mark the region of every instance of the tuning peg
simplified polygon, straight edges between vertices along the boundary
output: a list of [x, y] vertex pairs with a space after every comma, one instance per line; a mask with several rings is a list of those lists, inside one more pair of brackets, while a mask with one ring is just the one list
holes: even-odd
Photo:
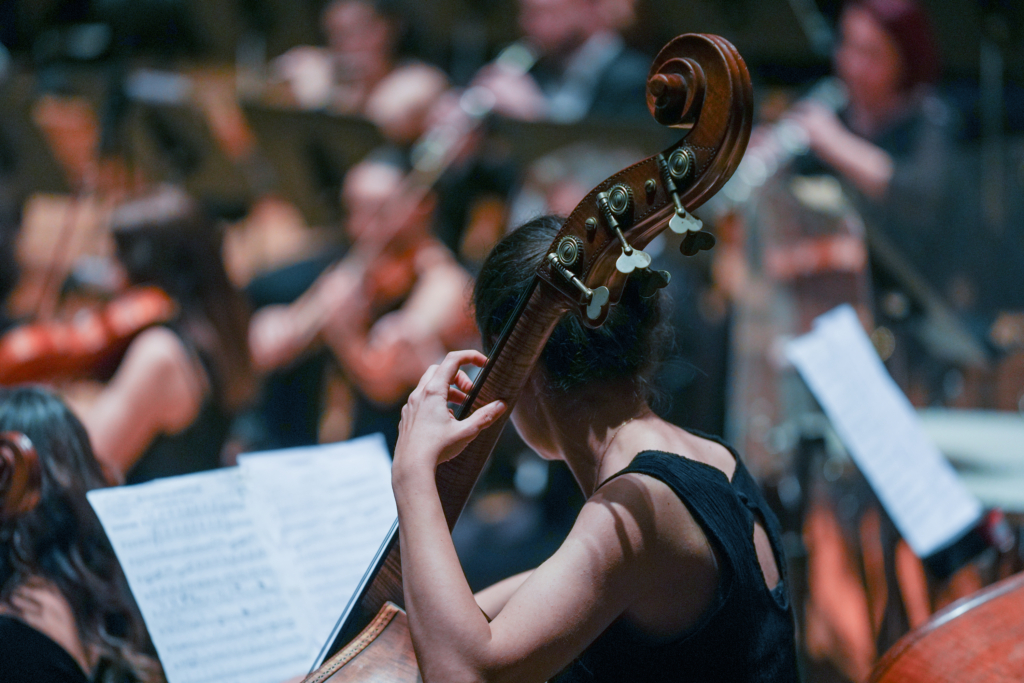
[[686, 256], [694, 256], [700, 251], [711, 249], [716, 243], [716, 239], [711, 233], [703, 231], [690, 232], [684, 237], [680, 247], [681, 253]]
[[655, 295], [657, 291], [667, 286], [671, 280], [671, 273], [664, 270], [658, 270], [648, 269], [640, 276], [643, 278], [641, 284], [641, 296], [645, 298], [649, 298]]
[[667, 160], [662, 153], [658, 155], [657, 160], [663, 183], [674, 204], [674, 214], [669, 223], [670, 230], [677, 234], [684, 234], [701, 230], [702, 222], [690, 214], [682, 204], [675, 181], [684, 179], [691, 175], [696, 164], [692, 151], [687, 148], [677, 148]]
[[[689, 232], [696, 232], [701, 230], [703, 225], [701, 220], [688, 213], [684, 207], [679, 203], [676, 207], [676, 212], [669, 221], [669, 227], [675, 234], [685, 234]], [[673, 195], [676, 200], [678, 195]]]
[[610, 297], [610, 293], [607, 287], [600, 286], [591, 291], [590, 303], [587, 305], [586, 314], [590, 320], [597, 320], [600, 316], [603, 308], [608, 302]]
[[652, 257], [644, 251], [632, 248], [626, 245], [616, 261], [616, 268], [620, 273], [627, 274], [631, 273], [637, 269], [645, 269], [652, 263]]
[[568, 236], [563, 238], [555, 252], [548, 255], [548, 260], [554, 270], [560, 274], [581, 293], [582, 297], [581, 303], [586, 305], [586, 315], [591, 321], [600, 318], [603, 307], [609, 302], [610, 293], [607, 287], [600, 286], [592, 290], [585, 285], [569, 268], [576, 263], [582, 251], [582, 244], [578, 238]]
[[620, 273], [628, 274], [637, 269], [646, 269], [651, 263], [652, 257], [642, 250], [632, 247], [625, 238], [615, 214], [623, 215], [627, 213], [632, 201], [632, 193], [626, 185], [617, 185], [609, 192], [602, 192], [597, 195], [597, 200], [608, 228], [616, 235], [622, 247], [622, 252], [616, 261], [616, 268]]

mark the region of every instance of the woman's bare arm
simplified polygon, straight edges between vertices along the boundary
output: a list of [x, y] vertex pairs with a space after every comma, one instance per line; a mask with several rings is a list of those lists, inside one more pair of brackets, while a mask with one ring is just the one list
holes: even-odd
[[534, 570], [529, 570], [506, 578], [476, 593], [475, 600], [489, 620], [493, 620], [502, 609], [511, 597], [528, 579]]
[[883, 149], [849, 130], [834, 113], [820, 106], [807, 105], [797, 113], [796, 120], [808, 133], [811, 149], [823, 161], [845, 177], [867, 197], [874, 200], [881, 200], [885, 195], [894, 172], [894, 163], [891, 156]]
[[[636, 600], [645, 583], [640, 580], [652, 555], [657, 536], [647, 502], [636, 487], [619, 478], [602, 488], [584, 507], [571, 533], [557, 552], [527, 578], [490, 623], [474, 599], [460, 565], [446, 525], [434, 478], [435, 465], [457, 454], [474, 435], [498, 416], [502, 407], [490, 403], [465, 421], [455, 421], [447, 411], [447, 399], [458, 399], [459, 389], [449, 393], [448, 382], [455, 381], [458, 364], [484, 363], [482, 353], [457, 352], [429, 370], [403, 410], [403, 420], [392, 473], [399, 513], [405, 594], [412, 635], [424, 681], [544, 681], [567, 665]], [[470, 385], [462, 374], [457, 380], [462, 391]]]

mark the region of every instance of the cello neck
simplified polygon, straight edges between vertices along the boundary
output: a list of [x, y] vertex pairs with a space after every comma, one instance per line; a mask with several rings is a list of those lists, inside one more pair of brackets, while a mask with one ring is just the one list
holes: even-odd
[[[471, 493], [473, 488], [525, 385], [534, 366], [555, 326], [569, 307], [563, 295], [542, 279], [537, 277], [520, 306], [496, 344], [486, 365], [458, 417], [466, 417], [478, 408], [495, 400], [505, 401], [507, 408], [499, 418], [470, 442], [459, 456], [440, 465], [436, 473], [438, 491], [449, 528], [453, 528]], [[397, 523], [389, 534], [317, 660], [316, 668], [341, 649], [367, 625], [387, 601], [404, 607]]]

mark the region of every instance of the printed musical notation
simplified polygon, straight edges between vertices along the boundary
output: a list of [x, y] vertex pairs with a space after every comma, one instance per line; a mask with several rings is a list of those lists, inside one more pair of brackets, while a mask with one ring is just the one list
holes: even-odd
[[951, 466], [926, 436], [909, 401], [891, 378], [871, 344], [851, 306], [843, 305], [816, 319], [811, 332], [788, 343], [786, 352], [821, 405], [839, 436], [904, 538], [919, 557], [926, 557], [957, 539], [982, 516], [981, 504], [964, 486]]
[[239, 462], [253, 499], [260, 501], [259, 514], [283, 561], [296, 570], [287, 574], [293, 591], [300, 591], [318, 648], [323, 645], [397, 516], [397, 510], [390, 484], [390, 462], [383, 437], [377, 435], [326, 447], [302, 448], [272, 453], [241, 456]]
[[382, 439], [371, 437], [347, 443], [244, 456], [239, 467], [90, 492], [88, 496], [112, 543], [157, 649], [169, 683], [278, 683], [307, 671], [397, 514], [390, 486], [390, 461]]

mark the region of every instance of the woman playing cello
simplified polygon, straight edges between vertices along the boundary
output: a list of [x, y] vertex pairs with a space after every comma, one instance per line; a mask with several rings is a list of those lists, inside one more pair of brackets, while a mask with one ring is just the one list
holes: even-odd
[[[777, 522], [736, 453], [719, 442], [691, 434], [654, 416], [647, 404], [648, 379], [666, 338], [658, 298], [641, 296], [639, 283], [631, 279], [603, 327], [592, 331], [569, 314], [557, 325], [511, 417], [520, 436], [544, 458], [565, 460], [588, 499], [566, 541], [550, 559], [532, 572], [512, 577], [473, 596], [459, 564], [440, 503], [434, 474], [437, 463], [450, 459], [506, 409], [500, 402], [488, 404], [463, 421], [454, 420], [447, 403], [463, 401], [472, 384], [458, 366], [484, 364], [484, 356], [474, 351], [455, 352], [426, 372], [404, 409], [393, 469], [393, 484], [398, 504], [405, 601], [418, 662], [424, 681], [797, 681], [793, 617], [789, 604]], [[491, 346], [541, 262], [561, 224], [557, 218], [541, 218], [521, 227], [497, 246], [484, 265], [475, 290], [476, 315], [485, 343]]]

